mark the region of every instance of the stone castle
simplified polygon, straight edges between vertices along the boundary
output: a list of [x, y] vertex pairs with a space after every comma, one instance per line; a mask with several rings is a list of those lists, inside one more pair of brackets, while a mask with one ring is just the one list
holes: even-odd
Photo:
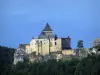
[[[76, 56], [77, 58], [77, 56], [80, 57], [87, 57], [88, 55], [89, 53], [89, 55], [96, 54], [100, 54], [100, 50], [99, 52], [96, 48], [93, 47], [98, 46], [100, 46], [100, 38], [97, 39], [93, 41], [92, 49], [87, 48], [83, 48], [83, 50], [73, 49], [71, 47], [71, 38], [69, 36], [66, 38], [59, 38], [55, 33], [54, 35], [53, 31], [48, 23], [47, 23], [45, 27], [42, 31], [38, 37], [39, 38], [32, 38], [32, 41], [31, 39], [30, 44], [20, 44], [18, 48], [18, 50], [17, 48], [14, 54], [14, 64], [15, 64], [19, 61], [23, 61], [24, 59], [24, 57], [28, 57], [31, 62], [42, 60], [55, 59], [60, 60], [58, 59], [65, 58], [69, 58], [71, 55], [71, 58]], [[52, 56], [53, 54], [53, 58]]]
[[71, 48], [71, 38], [69, 36], [66, 38], [58, 38], [56, 34], [53, 33], [53, 31], [48, 23], [47, 23], [45, 27], [42, 31], [38, 37], [39, 38], [34, 38], [34, 36], [30, 42], [30, 44], [20, 44], [19, 47], [20, 49], [24, 49], [27, 54], [29, 54], [33, 52], [36, 52], [36, 55], [44, 55], [52, 53], [57, 52], [68, 54], [72, 54], [73, 52]]
[[[61, 58], [62, 55], [68, 55], [69, 56], [69, 55], [74, 55], [74, 50], [71, 48], [71, 38], [68, 36], [67, 38], [60, 38], [57, 35], [53, 33], [53, 30], [51, 29], [50, 25], [47, 23], [45, 27], [42, 31], [38, 37], [38, 38], [32, 38], [32, 40], [30, 41], [30, 44], [20, 44], [17, 50], [15, 51], [15, 53], [14, 53], [14, 64], [16, 64], [18, 61], [23, 61], [23, 59], [25, 56], [30, 56], [31, 54], [32, 56], [30, 57], [30, 60], [32, 60], [33, 61], [34, 57], [33, 57], [34, 55], [32, 55], [32, 53], [34, 54], [35, 53], [35, 55], [38, 57], [38, 56], [41, 56], [42, 55], [42, 56], [51, 55], [53, 54], [57, 56], [55, 59]], [[36, 59], [35, 59], [36, 60]]]

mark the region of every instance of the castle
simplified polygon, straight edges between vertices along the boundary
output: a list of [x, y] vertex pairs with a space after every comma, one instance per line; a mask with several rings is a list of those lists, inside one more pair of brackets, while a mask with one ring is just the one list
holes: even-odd
[[[38, 37], [39, 38], [34, 38], [34, 37], [31, 39], [30, 44], [19, 44], [19, 46], [17, 50], [15, 51], [14, 56], [14, 61], [15, 65], [18, 61], [23, 61], [23, 57], [26, 55], [29, 55], [35, 52], [35, 55], [38, 55], [36, 56], [41, 55], [42, 55], [42, 56], [54, 54], [59, 56], [59, 54], [62, 55], [73, 55], [74, 53], [74, 51], [71, 47], [71, 38], [69, 36], [66, 38], [59, 38], [55, 33], [54, 35], [53, 31], [48, 23], [47, 23], [45, 27], [42, 31]], [[32, 57], [31, 59], [33, 59]]]
[[47, 23], [45, 27], [42, 31], [38, 37], [39, 38], [34, 38], [34, 36], [30, 42], [30, 44], [21, 44], [20, 43], [19, 48], [24, 49], [27, 54], [29, 54], [33, 52], [36, 52], [36, 55], [44, 55], [56, 52], [61, 52], [61, 54], [63, 50], [63, 54], [66, 50], [68, 54], [69, 52], [69, 54], [72, 53], [71, 46], [71, 38], [69, 36], [66, 38], [58, 38], [56, 34], [53, 33], [53, 31], [48, 23]]
[[[54, 35], [53, 31], [48, 23], [47, 23], [45, 27], [42, 31], [38, 37], [39, 38], [32, 38], [30, 42], [30, 44], [20, 44], [18, 48], [16, 50], [14, 54], [14, 64], [15, 64], [19, 61], [23, 61], [24, 59], [24, 57], [28, 57], [31, 62], [45, 60], [45, 61], [49, 59], [56, 59], [58, 60], [62, 58], [67, 58], [67, 57], [69, 58], [70, 56], [73, 57], [77, 56], [82, 57], [86, 57], [89, 55], [87, 54], [92, 55], [93, 53], [96, 54], [100, 54], [100, 50], [99, 52], [96, 48], [93, 48], [92, 50], [88, 48], [83, 48], [83, 50], [73, 49], [71, 47], [71, 38], [69, 36], [65, 38], [59, 38], [55, 33]], [[100, 38], [99, 38], [93, 41], [93, 47], [98, 46], [100, 46]]]

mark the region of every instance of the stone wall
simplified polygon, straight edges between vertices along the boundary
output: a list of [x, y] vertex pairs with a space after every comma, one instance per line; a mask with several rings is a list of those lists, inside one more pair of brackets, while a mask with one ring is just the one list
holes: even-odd
[[73, 55], [74, 54], [74, 50], [70, 49], [66, 50], [62, 50], [62, 54], [65, 55]]
[[[56, 41], [54, 38], [46, 39], [40, 39], [36, 38], [35, 40], [35, 38], [31, 40], [30, 43], [30, 44], [25, 45], [25, 50], [27, 54], [29, 54], [36, 51], [37, 56], [38, 54], [43, 55], [49, 54], [51, 52], [55, 52], [63, 50], [62, 49], [63, 44], [66, 44], [64, 46], [68, 47], [67, 46], [67, 42], [66, 42], [62, 44], [62, 38], [58, 38]], [[56, 42], [56, 43], [55, 44], [55, 42]]]

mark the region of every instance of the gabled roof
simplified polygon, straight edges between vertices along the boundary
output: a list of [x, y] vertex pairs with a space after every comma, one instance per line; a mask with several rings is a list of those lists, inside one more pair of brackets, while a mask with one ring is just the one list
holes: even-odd
[[53, 31], [48, 23], [47, 23], [45, 27], [42, 31]]

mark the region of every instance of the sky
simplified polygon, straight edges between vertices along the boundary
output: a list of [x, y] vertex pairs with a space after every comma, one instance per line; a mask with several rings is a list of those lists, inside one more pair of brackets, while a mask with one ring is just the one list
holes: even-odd
[[54, 33], [58, 35], [58, 37], [65, 37], [70, 36], [71, 40], [71, 47], [76, 49], [78, 40], [83, 40], [84, 46], [86, 48], [92, 47], [91, 46], [92, 41], [96, 39], [96, 38], [100, 38], [100, 0], [0, 0], [0, 45], [2, 46], [6, 46], [14, 48], [17, 48], [19, 44], [29, 44], [32, 37], [37, 37], [45, 26], [47, 22], [49, 23], [51, 27], [54, 31]]

